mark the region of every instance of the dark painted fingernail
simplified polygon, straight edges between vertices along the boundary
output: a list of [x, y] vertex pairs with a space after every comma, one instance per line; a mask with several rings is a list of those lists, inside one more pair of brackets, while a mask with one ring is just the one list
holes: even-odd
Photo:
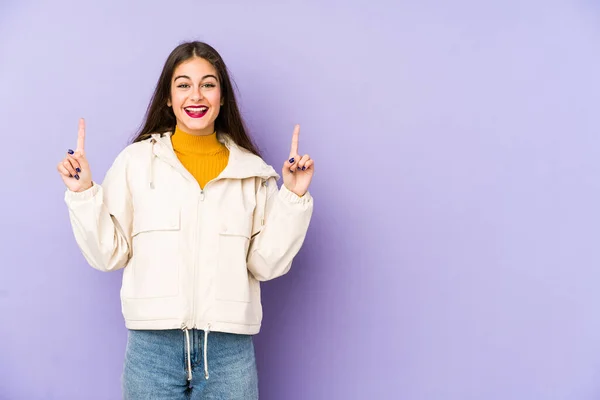
[[77, 174], [74, 176], [76, 180], [79, 180], [80, 178], [78, 174]]
[[81, 169], [80, 168], [76, 168], [76, 172], [79, 173], [81, 172]]
[[303, 172], [306, 168], [304, 165], [302, 168]]
[[289, 163], [294, 163], [295, 159], [294, 158], [290, 158], [292, 159], [289, 159]]
[[74, 155], [74, 151], [70, 149], [68, 149], [68, 153], [72, 155], [73, 153]]

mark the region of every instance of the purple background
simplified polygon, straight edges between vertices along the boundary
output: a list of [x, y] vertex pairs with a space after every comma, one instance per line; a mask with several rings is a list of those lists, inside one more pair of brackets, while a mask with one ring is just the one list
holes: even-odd
[[316, 159], [316, 174], [311, 190], [317, 202], [307, 241], [289, 275], [264, 285], [265, 326], [256, 341], [263, 399], [588, 400], [600, 398], [600, 123], [600, 7], [596, 1], [446, 0], [404, 1], [178, 1], [33, 2], [4, 0], [0, 6], [0, 115], [4, 162], [0, 169], [2, 217], [0, 297], [0, 399], [118, 399], [126, 335], [118, 299], [121, 273], [102, 274], [87, 266], [73, 239], [63, 198], [64, 187], [54, 167], [68, 147], [75, 147], [78, 117], [87, 118], [87, 153], [98, 181], [140, 123], [165, 57], [182, 39], [207, 40], [221, 52], [238, 83], [244, 115], [267, 160], [278, 169], [286, 157], [294, 122], [302, 123], [300, 149]]

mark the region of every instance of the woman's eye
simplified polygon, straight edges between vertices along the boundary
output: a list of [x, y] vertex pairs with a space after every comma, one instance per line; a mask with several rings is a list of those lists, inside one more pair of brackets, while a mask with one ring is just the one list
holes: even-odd
[[216, 85], [212, 83], [205, 83], [207, 84], [203, 84], [202, 87], [207, 88], [214, 88]]
[[181, 88], [186, 88], [190, 86], [187, 84], [181, 84], [176, 87]]

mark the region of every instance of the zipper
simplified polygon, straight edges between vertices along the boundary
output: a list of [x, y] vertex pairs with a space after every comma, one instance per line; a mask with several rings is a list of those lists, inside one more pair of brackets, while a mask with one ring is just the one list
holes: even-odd
[[204, 199], [204, 191], [200, 188], [200, 195], [196, 211], [197, 215], [195, 227], [194, 232], [194, 239], [192, 245], [194, 249], [193, 254], [193, 274], [191, 294], [192, 303], [191, 312], [191, 316], [192, 326], [196, 328], [195, 308], [196, 302], [196, 286], [197, 264], [198, 253], [197, 252], [198, 247], [197, 243], [198, 239], [198, 232], [200, 228], [200, 208], [201, 204]]
[[[201, 222], [201, 209], [206, 196], [206, 190], [210, 184], [223, 178], [218, 177], [207, 182], [204, 188], [200, 187], [199, 183], [194, 179], [200, 191], [197, 206], [197, 212], [196, 225], [194, 231], [194, 238], [193, 243], [194, 247], [193, 270], [192, 293], [192, 305], [191, 324], [194, 329], [199, 329], [197, 325], [196, 316], [196, 281], [198, 257], [197, 250], [199, 246], [197, 244], [200, 228]], [[210, 323], [209, 328], [210, 330]]]

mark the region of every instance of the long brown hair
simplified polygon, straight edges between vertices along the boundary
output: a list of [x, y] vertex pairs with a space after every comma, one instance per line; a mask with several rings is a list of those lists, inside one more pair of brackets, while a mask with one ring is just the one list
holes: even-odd
[[167, 103], [170, 96], [172, 76], [177, 65], [194, 57], [200, 57], [211, 63], [217, 72], [221, 88], [221, 93], [223, 104], [215, 121], [215, 129], [217, 134], [228, 133], [236, 144], [259, 156], [260, 154], [254, 143], [249, 137], [238, 107], [228, 70], [220, 54], [213, 47], [203, 42], [193, 41], [183, 43], [177, 46], [167, 58], [153, 94], [141, 128], [132, 141], [134, 143], [147, 139], [154, 133], [161, 133], [174, 130], [176, 125], [176, 119], [172, 109]]

